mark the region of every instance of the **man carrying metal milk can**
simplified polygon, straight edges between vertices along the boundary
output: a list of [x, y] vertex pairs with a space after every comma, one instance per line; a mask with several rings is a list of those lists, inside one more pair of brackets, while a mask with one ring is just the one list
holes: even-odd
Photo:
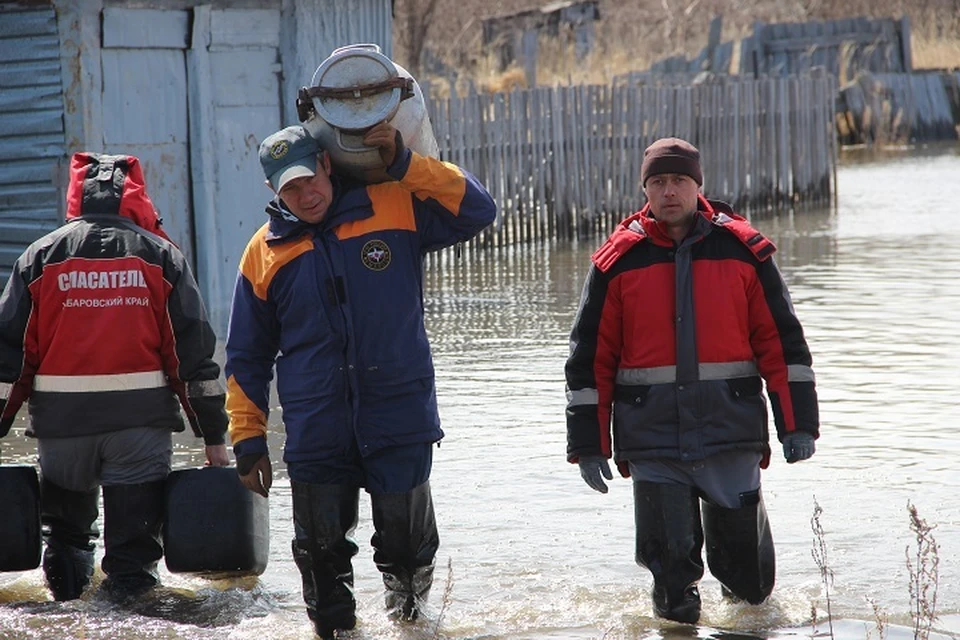
[[433, 445], [443, 437], [438, 414], [432, 359], [423, 320], [422, 265], [424, 253], [471, 239], [495, 219], [495, 205], [485, 188], [463, 169], [410, 151], [396, 128], [383, 121], [363, 134], [363, 144], [377, 149], [392, 181], [373, 184], [359, 183], [332, 171], [330, 156], [302, 126], [290, 126], [267, 137], [259, 147], [260, 162], [274, 197], [267, 206], [268, 221], [251, 238], [240, 261], [226, 348], [228, 427], [242, 480], [249, 489], [266, 496], [273, 480], [266, 438], [270, 381], [274, 365], [286, 436], [283, 456], [292, 487], [294, 528], [293, 557], [302, 577], [303, 599], [316, 632], [322, 639], [356, 626], [352, 558], [359, 550], [352, 537], [357, 522], [360, 487], [370, 494], [375, 532], [370, 543], [386, 589], [386, 609], [398, 619], [417, 618], [432, 584], [438, 537], [429, 481]]
[[216, 340], [195, 281], [183, 253], [166, 237], [148, 193], [137, 157], [82, 152], [73, 154], [66, 200], [66, 224], [33, 243], [17, 260], [0, 300], [0, 436], [7, 434], [21, 405], [29, 399], [30, 426], [26, 434], [37, 438], [41, 476], [41, 517], [46, 545], [41, 566], [55, 600], [78, 599], [92, 577], [99, 489], [103, 486], [104, 525], [103, 590], [109, 598], [125, 600], [158, 585], [157, 564], [163, 553], [160, 536], [164, 512], [164, 484], [171, 467], [172, 432], [184, 430], [181, 405], [196, 435], [204, 439], [207, 465], [229, 465], [224, 439], [227, 423], [219, 367], [213, 359]]
[[812, 457], [819, 432], [818, 403], [810, 353], [782, 276], [772, 258], [775, 246], [723, 203], [705, 199], [699, 191], [703, 181], [699, 150], [684, 140], [666, 137], [651, 144], [644, 153], [640, 177], [648, 202], [642, 210], [623, 221], [593, 256], [571, 337], [571, 352], [566, 364], [568, 460], [579, 465], [583, 480], [599, 493], [608, 492], [603, 479], [613, 479], [607, 461], [612, 455], [622, 475], [633, 478], [636, 530], [636, 561], [653, 574], [653, 606], [657, 616], [685, 623], [697, 623], [702, 609], [697, 585], [704, 571], [701, 553], [704, 542], [710, 571], [721, 582], [723, 597], [758, 605], [771, 594], [775, 575], [774, 546], [760, 489], [760, 470], [768, 466], [770, 456], [766, 405], [761, 394], [764, 379], [786, 461], [792, 463]]

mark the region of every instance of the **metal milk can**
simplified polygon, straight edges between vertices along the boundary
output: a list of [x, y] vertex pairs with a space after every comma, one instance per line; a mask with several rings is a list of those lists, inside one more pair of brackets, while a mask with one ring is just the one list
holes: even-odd
[[355, 44], [336, 49], [318, 67], [311, 80], [312, 86], [301, 88], [297, 101], [298, 115], [305, 128], [329, 153], [335, 171], [369, 184], [393, 180], [386, 172], [377, 149], [363, 145], [362, 138], [367, 129], [383, 121], [388, 121], [399, 130], [407, 147], [424, 156], [438, 157], [439, 153], [420, 86], [404, 68], [387, 58], [376, 44]]

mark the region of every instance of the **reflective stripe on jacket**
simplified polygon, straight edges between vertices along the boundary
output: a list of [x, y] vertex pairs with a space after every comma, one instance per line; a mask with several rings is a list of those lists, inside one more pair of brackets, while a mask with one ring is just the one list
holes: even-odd
[[702, 213], [688, 237], [676, 247], [644, 210], [624, 221], [594, 256], [571, 337], [571, 353], [566, 365], [567, 395], [568, 459], [574, 463], [581, 455], [614, 455], [617, 461], [647, 458], [695, 460], [729, 449], [757, 450], [769, 454], [766, 405], [761, 394], [764, 379], [779, 435], [799, 429], [818, 436], [819, 418], [811, 356], [781, 275], [771, 257], [775, 247], [726, 206], [701, 200]]

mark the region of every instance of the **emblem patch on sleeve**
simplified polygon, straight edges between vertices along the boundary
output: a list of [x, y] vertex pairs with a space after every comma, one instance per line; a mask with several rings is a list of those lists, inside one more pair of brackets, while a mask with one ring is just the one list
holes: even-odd
[[378, 239], [374, 239], [365, 243], [361, 251], [361, 258], [364, 265], [368, 268], [375, 271], [381, 271], [388, 267], [392, 258], [390, 249], [384, 241]]

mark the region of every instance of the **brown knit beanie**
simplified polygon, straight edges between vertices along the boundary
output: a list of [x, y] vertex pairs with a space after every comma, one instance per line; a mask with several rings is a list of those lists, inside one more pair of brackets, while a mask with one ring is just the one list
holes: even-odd
[[702, 186], [703, 182], [702, 172], [700, 164], [700, 154], [697, 148], [680, 138], [670, 137], [657, 140], [645, 149], [641, 170], [641, 185], [644, 186], [649, 178], [655, 175], [667, 173], [681, 174], [689, 176]]

